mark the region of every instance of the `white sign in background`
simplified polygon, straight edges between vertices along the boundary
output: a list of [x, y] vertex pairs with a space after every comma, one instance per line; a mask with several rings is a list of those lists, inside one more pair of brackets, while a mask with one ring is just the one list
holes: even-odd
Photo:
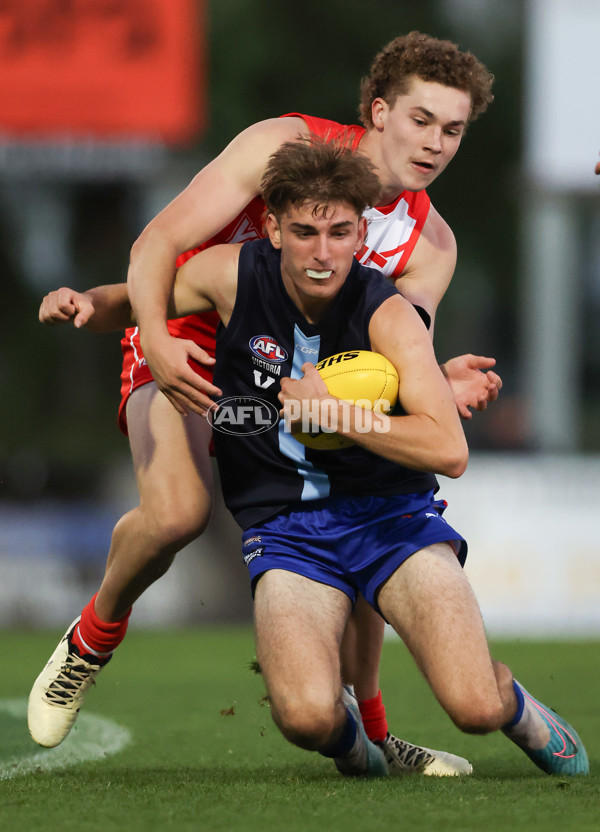
[[527, 11], [525, 122], [525, 158], [527, 170], [536, 182], [554, 191], [580, 190], [597, 192], [598, 183], [593, 171], [600, 149], [600, 0], [529, 0]]
[[487, 630], [491, 636], [542, 636], [567, 637], [600, 635], [600, 460], [596, 457], [481, 454], [473, 456], [466, 473], [458, 480], [440, 479], [440, 494], [449, 504], [445, 517], [468, 541], [469, 551], [466, 569], [480, 604]]

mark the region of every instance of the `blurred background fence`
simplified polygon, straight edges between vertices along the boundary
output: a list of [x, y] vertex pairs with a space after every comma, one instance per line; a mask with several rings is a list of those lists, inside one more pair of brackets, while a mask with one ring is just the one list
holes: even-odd
[[[0, 314], [0, 626], [60, 626], [88, 600], [101, 577], [114, 521], [136, 502], [127, 441], [116, 428], [120, 365], [119, 337], [41, 327], [37, 320], [38, 303], [47, 291], [65, 285], [80, 289], [125, 279], [129, 248], [142, 227], [238, 132], [254, 121], [295, 110], [350, 123], [357, 120], [358, 84], [376, 52], [394, 36], [415, 29], [451, 39], [480, 58], [496, 76], [494, 104], [470, 129], [455, 160], [428, 192], [455, 232], [460, 255], [454, 280], [436, 322], [436, 350], [441, 360], [467, 351], [495, 356], [505, 383], [500, 401], [466, 426], [473, 457], [468, 473], [457, 482], [444, 483], [451, 518], [471, 541], [470, 569], [491, 633], [600, 633], [600, 547], [595, 534], [600, 463], [600, 183], [592, 172], [600, 149], [600, 57], [594, 40], [600, 30], [600, 5], [594, 0], [424, 0], [418, 4], [393, 0], [306, 0], [301, 5], [270, 0], [95, 0], [13, 0], [0, 7], [0, 259], [4, 279]], [[251, 606], [235, 528], [219, 503], [208, 534], [179, 555], [173, 569], [136, 604], [136, 621], [147, 626], [249, 618]]]

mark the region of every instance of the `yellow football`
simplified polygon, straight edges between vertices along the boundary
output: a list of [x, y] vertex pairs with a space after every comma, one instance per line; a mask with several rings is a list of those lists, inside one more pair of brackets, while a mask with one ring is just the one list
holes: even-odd
[[[398, 375], [395, 368], [388, 359], [379, 353], [363, 350], [350, 350], [325, 358], [317, 363], [316, 367], [327, 386], [329, 392], [334, 396], [366, 409], [387, 413], [395, 406], [398, 394]], [[351, 446], [354, 442], [339, 433], [325, 432], [319, 428], [313, 432], [294, 433], [295, 438], [307, 447], [319, 450], [333, 450]]]

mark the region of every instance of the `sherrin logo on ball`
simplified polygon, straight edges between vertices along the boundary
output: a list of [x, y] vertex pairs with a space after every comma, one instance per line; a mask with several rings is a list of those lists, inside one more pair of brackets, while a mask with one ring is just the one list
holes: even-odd
[[[352, 350], [333, 355], [321, 360], [315, 365], [326, 385], [330, 394], [359, 407], [387, 414], [393, 409], [398, 397], [398, 375], [395, 368], [389, 360], [379, 353], [363, 350]], [[333, 450], [348, 447], [354, 444], [352, 440], [338, 433], [323, 430], [319, 428], [315, 431], [294, 433], [294, 438], [309, 448], [320, 450]]]

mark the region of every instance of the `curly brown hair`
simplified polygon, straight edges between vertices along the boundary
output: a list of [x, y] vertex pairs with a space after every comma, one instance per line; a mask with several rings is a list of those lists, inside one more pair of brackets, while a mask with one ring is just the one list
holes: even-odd
[[374, 99], [380, 97], [392, 106], [398, 96], [408, 92], [411, 78], [415, 76], [425, 81], [435, 82], [464, 91], [470, 95], [471, 101], [470, 121], [474, 120], [485, 111], [493, 99], [491, 92], [494, 77], [480, 61], [470, 52], [461, 52], [456, 44], [447, 40], [441, 40], [413, 30], [407, 35], [398, 37], [385, 46], [375, 57], [368, 75], [363, 78], [361, 83], [359, 112], [361, 121], [367, 129], [373, 126], [371, 106]]
[[313, 215], [325, 214], [329, 205], [342, 202], [350, 204], [360, 218], [366, 207], [376, 204], [381, 186], [373, 165], [365, 156], [355, 153], [342, 141], [332, 141], [312, 136], [301, 140], [286, 142], [271, 155], [261, 181], [261, 192], [268, 211], [279, 217], [292, 205], [314, 204]]

